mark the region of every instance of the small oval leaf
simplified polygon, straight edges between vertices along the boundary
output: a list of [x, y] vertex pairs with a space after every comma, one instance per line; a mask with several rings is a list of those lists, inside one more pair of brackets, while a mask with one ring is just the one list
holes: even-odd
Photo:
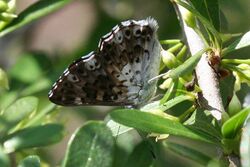
[[93, 122], [89, 122], [85, 125], [80, 128], [73, 134], [68, 146], [66, 154], [63, 165], [61, 166], [66, 167], [108, 167], [112, 166], [113, 161], [114, 145], [114, 139], [112, 136], [112, 132], [106, 127], [104, 123], [100, 122], [96, 122], [92, 121]]

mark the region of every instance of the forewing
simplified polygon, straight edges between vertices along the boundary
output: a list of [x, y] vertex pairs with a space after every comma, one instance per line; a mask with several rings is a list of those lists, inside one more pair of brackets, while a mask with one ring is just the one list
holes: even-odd
[[90, 54], [76, 61], [67, 68], [62, 75], [54, 85], [49, 94], [49, 99], [53, 102], [57, 104], [66, 106], [79, 105], [128, 105], [132, 102], [127, 101], [127, 98], [119, 95], [121, 93], [118, 91], [126, 91], [126, 88], [119, 84], [120, 83], [115, 83], [114, 79], [109, 75], [107, 73], [104, 69], [98, 57], [95, 52], [91, 52]]

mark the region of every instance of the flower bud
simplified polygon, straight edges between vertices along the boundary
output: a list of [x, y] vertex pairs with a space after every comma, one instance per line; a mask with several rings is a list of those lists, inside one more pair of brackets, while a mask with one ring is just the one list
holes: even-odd
[[5, 1], [1, 0], [0, 1], [0, 12], [3, 12], [7, 10], [8, 9], [8, 5]]
[[163, 63], [170, 69], [172, 69], [178, 66], [178, 61], [176, 57], [171, 52], [164, 50], [161, 51], [161, 52]]
[[181, 6], [180, 7], [181, 14], [183, 18], [183, 19], [188, 26], [192, 28], [195, 28], [196, 26], [196, 22], [195, 18], [191, 12], [185, 8]]
[[167, 78], [159, 87], [164, 90], [169, 88], [171, 83], [172, 83], [172, 78]]

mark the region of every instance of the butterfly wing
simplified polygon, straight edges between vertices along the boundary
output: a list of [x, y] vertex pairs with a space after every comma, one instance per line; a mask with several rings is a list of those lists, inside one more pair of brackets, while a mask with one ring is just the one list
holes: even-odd
[[[96, 53], [92, 52], [70, 65], [68, 69], [63, 74], [54, 85], [48, 96], [52, 102], [62, 105], [136, 105], [141, 103], [142, 99], [147, 97], [153, 93], [152, 89], [155, 89], [155, 85], [149, 86], [147, 82], [150, 78], [158, 73], [158, 68], [152, 71], [153, 67], [159, 67], [159, 63], [160, 59], [159, 54], [160, 47], [156, 37], [157, 23], [151, 19], [136, 21], [131, 20], [123, 22], [112, 29], [112, 31], [106, 35], [102, 37], [99, 43], [99, 49]], [[151, 90], [145, 93], [145, 89], [150, 88]]]
[[69, 66], [55, 84], [54, 84], [52, 89], [49, 94], [49, 99], [53, 102], [60, 105], [70, 105], [68, 106], [77, 105], [127, 105], [131, 102], [126, 101], [126, 97], [118, 97], [120, 89], [124, 91], [121, 84], [115, 82], [109, 74], [104, 70], [103, 66], [100, 62], [99, 57], [96, 53], [92, 52], [91, 53], [76, 61]]

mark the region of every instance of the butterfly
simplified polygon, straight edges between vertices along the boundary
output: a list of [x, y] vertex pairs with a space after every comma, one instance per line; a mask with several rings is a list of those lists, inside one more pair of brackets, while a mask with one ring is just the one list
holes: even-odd
[[51, 101], [56, 104], [65, 106], [88, 105], [128, 106], [137, 106], [145, 103], [155, 94], [156, 88], [156, 81], [149, 83], [148, 81], [159, 73], [160, 59], [160, 53], [161, 47], [157, 38], [157, 32], [158, 26], [157, 21], [150, 17], [146, 19], [137, 21], [133, 20], [124, 21], [117, 25], [107, 34], [100, 39], [97, 51], [93, 51], [86, 55], [75, 61], [66, 69], [53, 86], [48, 95], [50, 100]]

